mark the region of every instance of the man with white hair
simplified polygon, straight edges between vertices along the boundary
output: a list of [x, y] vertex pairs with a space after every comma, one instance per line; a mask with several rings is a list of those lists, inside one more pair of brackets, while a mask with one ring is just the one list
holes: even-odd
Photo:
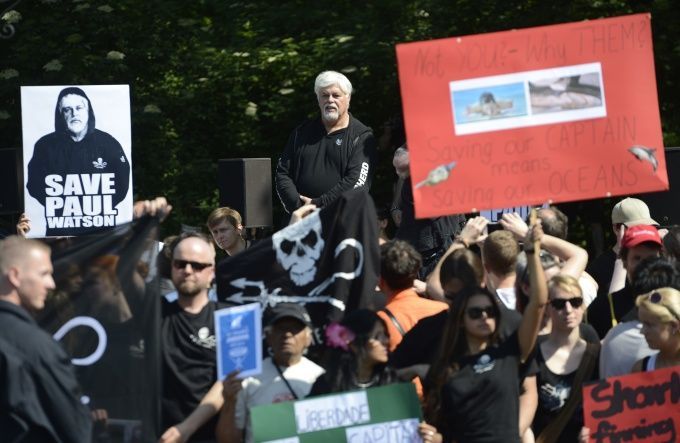
[[347, 190], [362, 187], [369, 189], [375, 160], [376, 143], [371, 129], [363, 124], [349, 113], [349, 108], [352, 91], [352, 84], [343, 74], [333, 71], [324, 71], [316, 77], [314, 88], [320, 110], [320, 117], [308, 121], [299, 126], [291, 133], [284, 151], [279, 160], [276, 172], [276, 189], [285, 210], [290, 213], [304, 204], [313, 204], [319, 207], [326, 206]]

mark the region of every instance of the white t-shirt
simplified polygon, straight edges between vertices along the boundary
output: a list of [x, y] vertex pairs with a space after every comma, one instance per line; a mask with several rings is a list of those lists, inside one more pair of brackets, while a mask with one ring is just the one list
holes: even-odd
[[[253, 442], [249, 413], [250, 407], [295, 400], [295, 398], [274, 365], [272, 360], [269, 356], [263, 362], [260, 376], [245, 378], [242, 383], [242, 389], [238, 395], [235, 408], [235, 426], [241, 429], [246, 428], [246, 442]], [[324, 373], [324, 369], [303, 356], [299, 363], [292, 366], [281, 368], [286, 379], [299, 399], [306, 397], [317, 378]]]
[[514, 287], [510, 288], [499, 288], [495, 290], [499, 298], [508, 309], [515, 310], [516, 308], [516, 299], [515, 288]]
[[635, 362], [656, 352], [650, 348], [641, 332], [641, 323], [638, 321], [627, 321], [619, 324], [610, 330], [602, 341], [602, 345], [600, 353], [600, 370], [599, 375], [601, 379], [614, 376], [629, 374]]

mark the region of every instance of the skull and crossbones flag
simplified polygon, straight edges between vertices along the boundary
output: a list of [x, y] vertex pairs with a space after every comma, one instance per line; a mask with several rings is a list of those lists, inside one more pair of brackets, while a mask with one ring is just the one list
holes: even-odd
[[283, 302], [304, 303], [317, 329], [329, 322], [340, 320], [344, 313], [365, 305], [373, 295], [379, 271], [378, 237], [375, 208], [371, 198], [365, 191], [357, 189], [347, 192], [330, 205], [314, 212], [300, 221], [273, 234], [271, 238], [260, 241], [236, 256], [224, 259], [217, 266], [217, 290], [219, 300], [237, 304], [259, 302], [264, 309]]

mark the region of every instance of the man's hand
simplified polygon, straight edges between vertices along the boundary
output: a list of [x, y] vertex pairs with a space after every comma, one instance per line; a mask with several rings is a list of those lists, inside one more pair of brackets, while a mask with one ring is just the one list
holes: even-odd
[[305, 204], [296, 210], [291, 214], [291, 218], [289, 222], [289, 225], [296, 223], [318, 208], [313, 204]]
[[25, 238], [28, 232], [30, 232], [30, 220], [26, 214], [22, 213], [16, 226], [16, 232], [18, 236], [23, 237]]
[[486, 229], [489, 221], [484, 216], [478, 216], [468, 220], [462, 231], [457, 237], [467, 245], [483, 242], [487, 238]]
[[424, 443], [441, 443], [443, 440], [443, 436], [439, 433], [435, 427], [423, 421], [419, 425], [418, 432], [421, 438]]
[[223, 395], [225, 404], [235, 404], [238, 394], [242, 388], [242, 381], [238, 377], [240, 370], [234, 370], [227, 375], [223, 382]]
[[516, 213], [504, 213], [500, 221], [501, 226], [506, 230], [512, 233], [516, 240], [520, 241], [524, 239], [529, 229], [527, 223]]
[[312, 203], [312, 199], [308, 197], [301, 195], [300, 194], [300, 199], [302, 206], [311, 204]]
[[179, 425], [173, 426], [169, 428], [163, 433], [158, 442], [159, 443], [184, 443], [185, 439], [182, 434], [181, 430], [179, 429]]
[[151, 200], [138, 201], [134, 203], [133, 210], [133, 218], [137, 219], [145, 215], [154, 216], [158, 215], [161, 221], [162, 221], [168, 216], [172, 209], [172, 207], [164, 197], [156, 197], [155, 199]]
[[535, 223], [528, 227], [525, 237], [523, 240], [524, 248], [525, 251], [533, 251], [535, 246], [540, 246], [544, 234], [542, 228], [541, 220], [537, 218], [536, 219]]

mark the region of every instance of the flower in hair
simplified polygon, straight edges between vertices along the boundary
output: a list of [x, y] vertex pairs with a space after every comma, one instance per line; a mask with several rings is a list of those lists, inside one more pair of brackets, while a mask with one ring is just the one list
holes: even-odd
[[339, 348], [345, 351], [349, 351], [349, 344], [355, 339], [355, 334], [348, 328], [336, 322], [335, 322], [328, 325], [325, 330], [326, 340], [326, 345], [330, 347]]

